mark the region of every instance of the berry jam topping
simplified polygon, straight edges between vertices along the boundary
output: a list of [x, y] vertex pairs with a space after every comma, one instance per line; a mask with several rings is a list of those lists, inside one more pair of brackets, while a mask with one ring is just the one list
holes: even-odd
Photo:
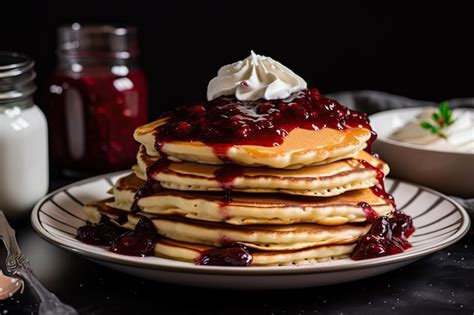
[[220, 207], [224, 207], [228, 205], [228, 203], [232, 201], [232, 193], [233, 183], [234, 179], [244, 174], [244, 168], [240, 166], [231, 164], [227, 164], [215, 170], [214, 173], [215, 178], [220, 184], [220, 185], [224, 191], [224, 195], [223, 202]]
[[134, 230], [123, 233], [113, 243], [109, 250], [115, 253], [132, 256], [151, 256], [154, 254], [154, 250], [158, 235], [155, 227], [152, 221], [145, 217], [141, 217]]
[[228, 188], [232, 188], [233, 183], [234, 179], [244, 174], [244, 168], [240, 166], [231, 164], [227, 164], [215, 170], [214, 173], [215, 179], [220, 183], [222, 187]]
[[232, 144], [212, 144], [212, 148], [214, 153], [220, 160], [225, 162], [230, 163], [231, 161], [227, 155], [228, 150], [232, 147]]
[[380, 156], [378, 154], [373, 152], [372, 148], [373, 144], [375, 141], [377, 137], [377, 135], [375, 131], [373, 130], [371, 130], [371, 136], [369, 140], [366, 142], [367, 146], [365, 150], [365, 151], [374, 156], [376, 157]]
[[138, 205], [139, 200], [144, 197], [151, 195], [153, 192], [153, 187], [155, 183], [155, 182], [152, 178], [148, 177], [147, 180], [144, 185], [137, 190], [134, 196], [134, 199], [130, 209], [132, 213], [136, 213], [140, 211], [141, 211], [141, 209]]
[[223, 201], [220, 205], [221, 208], [223, 208], [229, 205], [230, 201], [231, 203], [233, 199], [232, 196], [232, 189], [224, 187]]
[[358, 203], [358, 206], [361, 207], [366, 216], [366, 220], [369, 222], [373, 222], [378, 217], [378, 213], [367, 203], [365, 202], [362, 202]]
[[400, 253], [412, 246], [407, 239], [415, 230], [411, 217], [396, 209], [390, 216], [382, 216], [376, 219], [367, 233], [359, 238], [351, 258], [354, 260], [359, 260], [384, 256]]
[[159, 185], [159, 183], [153, 179], [153, 176], [169, 166], [169, 161], [165, 155], [162, 155], [157, 161], [147, 168], [146, 172], [147, 174], [147, 179], [145, 183], [142, 187], [137, 190], [134, 196], [134, 200], [131, 207], [131, 212], [135, 213], [141, 211], [140, 207], [138, 205], [139, 200], [144, 197], [151, 195], [155, 190], [155, 185]]
[[376, 173], [376, 178], [378, 181], [378, 185], [371, 187], [372, 192], [379, 197], [384, 199], [391, 203], [391, 204], [394, 208], [396, 206], [395, 201], [392, 195], [386, 192], [385, 188], [384, 179], [385, 175], [381, 169], [374, 166], [368, 162], [364, 160], [359, 160], [359, 161], [364, 167], [369, 168], [375, 171]]
[[[407, 239], [415, 230], [411, 217], [398, 210], [393, 210], [390, 216], [383, 216], [377, 218], [377, 214], [369, 204], [362, 202], [358, 204], [362, 209], [366, 215], [367, 221], [372, 222], [371, 228], [366, 234], [359, 238], [351, 258], [357, 260], [372, 258], [400, 253], [412, 246]], [[390, 202], [393, 207], [396, 207], [393, 196], [389, 194], [385, 191], [384, 180], [385, 175], [382, 170], [372, 165], [366, 161], [359, 160], [365, 167], [373, 169], [376, 173], [376, 177], [379, 184], [371, 188], [374, 194]]]
[[248, 248], [243, 245], [237, 244], [232, 245], [220, 248], [212, 249], [206, 251], [201, 254], [201, 256], [194, 262], [198, 265], [204, 265], [227, 266], [250, 266], [252, 262], [253, 258]]
[[97, 224], [88, 223], [83, 226], [78, 228], [76, 238], [80, 241], [88, 244], [104, 246], [110, 246], [109, 250], [116, 253], [132, 256], [148, 256], [153, 255], [155, 244], [158, 238], [157, 232], [151, 220], [142, 216], [136, 226], [135, 230], [131, 231], [115, 224], [106, 216], [102, 216], [100, 222]]
[[[361, 127], [371, 130], [368, 117], [365, 113], [358, 112], [347, 108], [335, 101], [324, 97], [315, 89], [306, 89], [293, 95], [285, 100], [276, 100], [240, 101], [233, 97], [223, 96], [208, 102], [203, 102], [188, 106], [181, 106], [171, 111], [165, 113], [160, 117], [167, 118], [167, 123], [158, 127], [156, 131], [156, 141], [155, 146], [159, 153], [163, 143], [170, 141], [200, 141], [212, 147], [219, 158], [228, 163], [227, 150], [233, 145], [246, 145], [277, 146], [281, 144], [285, 136], [295, 128], [318, 130], [326, 127], [340, 130]], [[374, 131], [370, 143], [377, 137]], [[371, 151], [370, 145], [366, 150]]]
[[391, 228], [394, 234], [404, 238], [407, 238], [411, 236], [415, 231], [415, 227], [413, 225], [413, 221], [411, 217], [400, 210], [396, 210], [392, 212], [392, 215], [390, 219], [391, 221]]
[[111, 222], [111, 220], [106, 216], [102, 216], [100, 222], [96, 224], [92, 224], [88, 221], [85, 225], [78, 228], [76, 236], [76, 239], [84, 243], [93, 245], [106, 246], [111, 246], [117, 238], [128, 230], [117, 225]]
[[372, 192], [379, 197], [384, 199], [391, 203], [391, 205], [395, 207], [396, 206], [395, 201], [392, 195], [386, 192], [385, 190], [383, 181], [380, 181], [378, 185], [371, 187]]

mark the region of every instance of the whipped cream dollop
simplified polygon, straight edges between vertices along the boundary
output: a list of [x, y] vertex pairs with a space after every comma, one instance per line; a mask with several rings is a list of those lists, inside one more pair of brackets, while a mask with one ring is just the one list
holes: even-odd
[[251, 51], [251, 55], [245, 59], [220, 68], [217, 76], [212, 79], [209, 83], [207, 91], [207, 97], [209, 101], [224, 95], [235, 95], [238, 100], [245, 101], [253, 101], [259, 99], [273, 100], [276, 99], [285, 99], [293, 93], [306, 89], [307, 85], [303, 79], [285, 66], [269, 57], [258, 55]]
[[423, 146], [428, 149], [447, 151], [474, 153], [474, 111], [463, 109], [457, 109], [453, 110], [453, 115], [454, 123], [441, 131], [447, 138], [443, 138], [438, 135], [431, 133], [431, 131], [421, 127], [421, 122], [425, 121], [432, 122], [432, 118], [433, 113], [437, 112], [437, 108], [426, 108], [415, 117], [393, 133], [389, 138], [399, 141]]

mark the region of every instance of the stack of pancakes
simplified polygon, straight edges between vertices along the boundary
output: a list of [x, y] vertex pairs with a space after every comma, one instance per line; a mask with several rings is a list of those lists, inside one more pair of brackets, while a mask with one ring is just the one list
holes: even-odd
[[[218, 248], [236, 245], [243, 246], [252, 254], [252, 265], [300, 265], [350, 256], [358, 238], [370, 229], [369, 217], [380, 216], [391, 212], [393, 208], [391, 202], [377, 195], [371, 188], [378, 184], [382, 173], [387, 175], [389, 168], [384, 162], [364, 151], [371, 136], [371, 131], [363, 127], [340, 130], [325, 128], [317, 130], [293, 129], [279, 146], [239, 145], [226, 144], [226, 155], [224, 160], [215, 146], [198, 141], [166, 141], [157, 149], [156, 143], [160, 126], [167, 123], [166, 117], [140, 127], [135, 132], [134, 137], [141, 144], [132, 174], [119, 179], [112, 190], [113, 198], [87, 205], [86, 209], [92, 222], [98, 222], [101, 215], [106, 215], [127, 228], [133, 229], [142, 216], [148, 217], [154, 224], [160, 237], [155, 246], [155, 255], [181, 261], [200, 262], [203, 256]], [[136, 194], [147, 183], [148, 189], [140, 198], [135, 198]], [[118, 220], [118, 213], [126, 213], [126, 220]], [[164, 154], [167, 161], [159, 167], [153, 167], [162, 161]]]

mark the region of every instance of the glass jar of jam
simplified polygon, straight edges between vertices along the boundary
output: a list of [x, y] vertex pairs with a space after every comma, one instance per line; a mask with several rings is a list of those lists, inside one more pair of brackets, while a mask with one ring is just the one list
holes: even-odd
[[137, 33], [135, 28], [127, 28], [107, 26], [82, 26], [76, 23], [70, 26], [58, 28], [58, 64], [49, 82], [48, 98], [48, 114], [50, 130], [51, 151], [55, 166], [69, 174], [85, 174], [118, 170], [128, 168], [133, 164], [138, 147], [132, 136], [135, 128], [148, 120], [147, 101], [147, 85], [145, 75], [137, 65], [138, 47]]

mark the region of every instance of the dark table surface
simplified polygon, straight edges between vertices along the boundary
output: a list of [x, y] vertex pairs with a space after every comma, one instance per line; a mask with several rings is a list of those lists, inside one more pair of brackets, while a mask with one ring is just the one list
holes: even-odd
[[[412, 314], [474, 314], [474, 232], [473, 227], [461, 241], [445, 249], [398, 270], [364, 280], [331, 286], [293, 290], [265, 291], [243, 291], [215, 290], [178, 286], [155, 282], [134, 277], [105, 268], [79, 256], [54, 246], [41, 239], [31, 228], [28, 218], [11, 224], [16, 228], [19, 244], [30, 261], [35, 272], [44, 285], [65, 302], [75, 307], [82, 314], [146, 314], [150, 313], [213, 314], [365, 314], [395, 313]], [[27, 314], [36, 313], [37, 307], [35, 299], [26, 288], [24, 294], [18, 294], [5, 301], [0, 301], [0, 314]], [[51, 190], [68, 183], [68, 180], [52, 180]], [[5, 256], [3, 247], [0, 256]]]

